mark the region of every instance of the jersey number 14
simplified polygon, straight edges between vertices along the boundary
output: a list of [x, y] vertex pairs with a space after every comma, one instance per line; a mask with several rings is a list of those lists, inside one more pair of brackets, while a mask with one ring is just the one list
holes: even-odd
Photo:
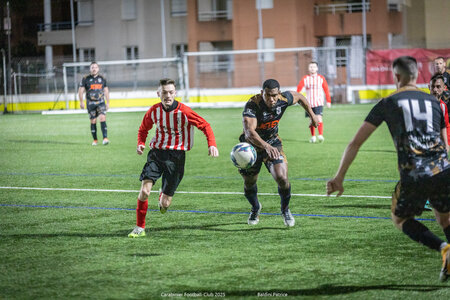
[[433, 132], [433, 120], [432, 105], [429, 100], [424, 100], [425, 106], [425, 112], [420, 112], [419, 101], [415, 99], [404, 99], [398, 101], [398, 105], [402, 108], [404, 119], [405, 124], [405, 128], [407, 132], [413, 131], [413, 129], [418, 127], [418, 124], [414, 121], [426, 121], [426, 132]]

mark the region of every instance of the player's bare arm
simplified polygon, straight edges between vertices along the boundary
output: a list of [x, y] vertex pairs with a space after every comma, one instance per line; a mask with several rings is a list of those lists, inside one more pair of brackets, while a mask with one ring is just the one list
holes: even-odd
[[347, 171], [350, 166], [355, 158], [361, 146], [376, 129], [377, 127], [372, 124], [368, 122], [364, 122], [354, 137], [345, 150], [341, 160], [340, 165], [336, 174], [334, 178], [327, 182], [327, 194], [328, 196], [334, 192], [338, 191], [337, 197], [338, 196], [342, 195], [344, 191], [343, 182]]
[[280, 155], [280, 153], [278, 149], [265, 142], [258, 134], [256, 131], [257, 123], [257, 119], [255, 118], [244, 117], [243, 120], [243, 124], [244, 132], [246, 140], [250, 142], [253, 145], [258, 148], [263, 149], [267, 152], [269, 158], [273, 159], [277, 159]]
[[317, 127], [319, 122], [318, 118], [317, 117], [312, 110], [312, 109], [309, 103], [306, 98], [301, 94], [294, 91], [290, 91], [293, 97], [293, 104], [299, 103], [309, 115], [311, 120], [311, 124], [315, 127]]
[[80, 103], [80, 108], [83, 109], [85, 108], [84, 101], [84, 97], [85, 89], [84, 87], [80, 87], [78, 90], [78, 95]]
[[106, 103], [106, 110], [109, 110], [110, 97], [109, 92], [109, 88], [107, 87], [104, 88], [104, 92]]

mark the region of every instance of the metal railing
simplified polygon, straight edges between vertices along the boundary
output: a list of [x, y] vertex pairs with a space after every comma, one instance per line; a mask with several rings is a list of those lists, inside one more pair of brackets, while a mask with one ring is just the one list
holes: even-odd
[[219, 19], [228, 19], [229, 17], [229, 12], [226, 10], [216, 10], [214, 11], [199, 11], [198, 14], [198, 20], [201, 21], [213, 21]]
[[[348, 13], [355, 13], [362, 12], [364, 7], [364, 5], [361, 1], [361, 3], [350, 3], [338, 4], [316, 5], [314, 6], [314, 10], [316, 15], [325, 14]], [[366, 2], [365, 5], [365, 12], [370, 11], [370, 2]]]

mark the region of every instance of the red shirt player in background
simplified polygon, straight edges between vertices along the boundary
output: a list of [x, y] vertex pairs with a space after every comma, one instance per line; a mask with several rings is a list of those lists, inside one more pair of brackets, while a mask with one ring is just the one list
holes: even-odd
[[[322, 75], [318, 74], [318, 63], [313, 61], [309, 63], [308, 69], [309, 71], [309, 75], [305, 75], [300, 81], [297, 87], [297, 92], [300, 93], [304, 87], [306, 91], [306, 97], [313, 111], [318, 118], [319, 122], [317, 127], [318, 127], [319, 134], [316, 139], [315, 132], [315, 128], [310, 122], [309, 126], [311, 134], [310, 142], [314, 143], [317, 141], [322, 142], [324, 141], [323, 132], [323, 121], [322, 117], [323, 113], [324, 98], [324, 94], [325, 94], [327, 106], [329, 109], [331, 106], [331, 99], [328, 86], [326, 79]], [[305, 114], [306, 117], [310, 117], [308, 116]]]
[[162, 183], [159, 201], [160, 212], [165, 213], [170, 205], [175, 192], [184, 175], [185, 157], [185, 152], [193, 148], [194, 126], [204, 133], [207, 139], [209, 155], [216, 158], [219, 154], [213, 132], [209, 123], [187, 106], [175, 100], [176, 92], [174, 79], [161, 79], [157, 93], [162, 102], [152, 106], [145, 115], [138, 131], [137, 154], [142, 155], [144, 150], [148, 132], [155, 124], [156, 130], [155, 135], [149, 143], [150, 149], [147, 158], [147, 162], [144, 166], [140, 178], [142, 182], [138, 198], [136, 212], [137, 218], [136, 227], [128, 236], [132, 238], [145, 236], [145, 219], [148, 207], [148, 197], [155, 182], [162, 176]]
[[444, 77], [440, 74], [436, 73], [431, 79], [429, 88], [432, 95], [434, 95], [439, 102], [444, 115], [445, 122], [447, 130], [447, 141], [450, 142], [450, 127], [448, 109], [447, 105], [449, 100], [445, 95], [444, 90], [445, 92], [445, 88]]

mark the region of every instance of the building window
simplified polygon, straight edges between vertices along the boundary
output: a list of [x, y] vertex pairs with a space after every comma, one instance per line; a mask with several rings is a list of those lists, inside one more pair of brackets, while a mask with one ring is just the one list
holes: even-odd
[[[125, 50], [125, 59], [128, 60], [132, 60], [139, 59], [139, 55], [138, 48], [137, 46], [127, 46]], [[135, 66], [136, 64], [134, 63], [132, 64], [128, 64]]]
[[122, 20], [135, 20], [137, 17], [136, 0], [122, 0], [122, 5], [121, 14]]
[[171, 0], [171, 16], [174, 17], [183, 16], [187, 16], [187, 1], [185, 0]]
[[213, 21], [219, 19], [223, 19], [232, 20], [232, 0], [197, 0], [198, 14], [198, 21]]
[[93, 24], [94, 20], [93, 4], [93, 0], [79, 0], [77, 3], [77, 8], [78, 26], [88, 26]]
[[256, 9], [272, 9], [273, 7], [273, 0], [256, 0]]
[[[273, 49], [275, 48], [274, 39], [272, 38], [265, 38], [261, 39], [257, 39], [257, 49]], [[263, 62], [261, 61], [268, 62], [273, 62], [275, 58], [273, 52], [268, 52], [270, 53], [258, 53], [258, 62]]]
[[[198, 57], [198, 65], [199, 71], [203, 73], [210, 72], [232, 72], [234, 68], [233, 57], [232, 55], [218, 53], [217, 55], [213, 55], [203, 56]], [[199, 42], [199, 51], [225, 51], [232, 50], [232, 41], [223, 41], [219, 42]]]
[[79, 61], [82, 62], [91, 62], [95, 61], [95, 48], [80, 48], [79, 51]]
[[181, 54], [186, 52], [188, 51], [188, 47], [187, 44], [172, 44], [172, 55], [175, 56], [181, 56]]
[[389, 0], [387, 1], [388, 11], [391, 12], [400, 12], [401, 10], [401, 3], [403, 3], [399, 0]]

